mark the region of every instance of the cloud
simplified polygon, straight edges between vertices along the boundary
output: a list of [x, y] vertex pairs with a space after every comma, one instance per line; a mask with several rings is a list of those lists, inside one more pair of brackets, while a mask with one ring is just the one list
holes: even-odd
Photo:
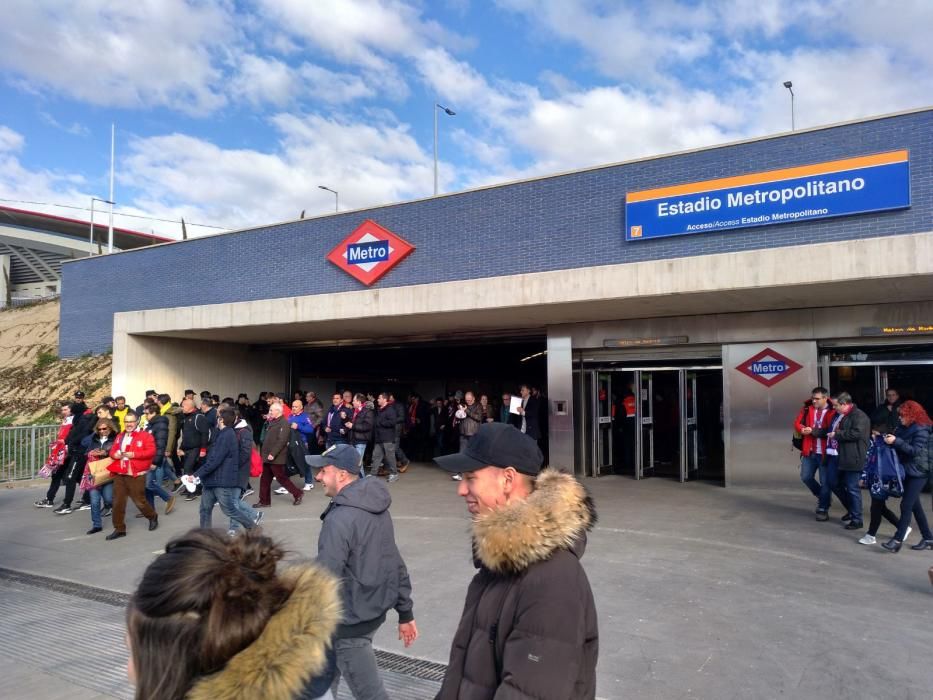
[[90, 135], [89, 129], [83, 125], [77, 122], [73, 122], [69, 125], [62, 124], [50, 114], [41, 110], [38, 115], [42, 121], [56, 129], [72, 135], [84, 137]]
[[331, 104], [341, 104], [376, 95], [376, 90], [365, 82], [362, 77], [349, 73], [338, 73], [305, 61], [295, 68], [275, 58], [268, 58], [247, 54], [241, 60], [237, 74], [229, 84], [232, 94], [254, 105], [270, 104], [279, 107], [289, 106], [306, 101]]
[[5, 21], [0, 24], [0, 69], [33, 88], [63, 95], [91, 104], [135, 108], [158, 105], [193, 114], [213, 111], [225, 104], [222, 64], [228, 44], [237, 38], [231, 2], [219, 0], [194, 3], [181, 0], [138, 0], [130, 3], [119, 0], [94, 0], [63, 4], [54, 0], [8, 0], [4, 7]]
[[22, 135], [5, 126], [0, 125], [0, 153], [10, 153], [20, 151], [24, 143], [24, 139]]

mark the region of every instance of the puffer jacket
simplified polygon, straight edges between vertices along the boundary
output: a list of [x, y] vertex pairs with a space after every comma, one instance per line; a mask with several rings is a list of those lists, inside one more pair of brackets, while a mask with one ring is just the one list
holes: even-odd
[[477, 401], [471, 406], [464, 404], [463, 409], [467, 416], [460, 420], [459, 426], [460, 434], [465, 437], [471, 437], [476, 434], [483, 421], [483, 408]]
[[913, 423], [908, 427], [900, 426], [895, 431], [895, 441], [892, 445], [896, 451], [907, 476], [914, 477], [925, 477], [929, 475], [930, 466], [928, 458], [930, 427]]
[[269, 620], [256, 640], [239, 652], [219, 672], [199, 678], [186, 696], [186, 700], [215, 700], [220, 697], [229, 700], [300, 700], [322, 696], [330, 686], [333, 676], [332, 636], [341, 615], [338, 583], [331, 573], [316, 565], [302, 565], [283, 570], [279, 577], [291, 592], [285, 603]]
[[383, 408], [379, 409], [375, 416], [374, 439], [376, 443], [393, 443], [396, 437], [397, 413], [393, 403], [387, 403]]
[[239, 488], [240, 483], [239, 476], [240, 463], [239, 458], [240, 447], [234, 429], [217, 429], [214, 442], [202, 466], [195, 471], [194, 475], [200, 478], [203, 486], [209, 488]]
[[155, 453], [155, 443], [151, 434], [143, 430], [138, 429], [132, 432], [132, 438], [126, 451], [134, 454], [133, 458], [123, 457], [118, 459], [114, 456], [120, 450], [124, 437], [122, 432], [116, 436], [109, 455], [115, 462], [108, 468], [112, 473], [136, 477], [143, 476], [147, 474]]
[[373, 438], [375, 425], [375, 414], [373, 410], [364, 406], [360, 410], [352, 419], [353, 426], [351, 430], [351, 444], [359, 444], [371, 442]]
[[596, 608], [588, 579], [579, 561], [586, 547], [586, 533], [596, 521], [595, 509], [583, 486], [571, 476], [548, 468], [537, 477], [535, 491], [526, 499], [517, 501], [475, 519], [473, 525], [475, 565], [480, 569], [468, 587], [465, 607], [452, 646], [448, 668], [437, 700], [491, 700], [495, 698], [550, 700], [592, 700], [595, 696], [595, 672], [598, 654], [598, 630]]
[[400, 624], [414, 620], [410, 578], [395, 541], [393, 524], [389, 511], [391, 497], [387, 486], [377, 478], [358, 479], [347, 485], [335, 496], [321, 517], [323, 522], [318, 541], [318, 561], [342, 579], [343, 619], [337, 630], [337, 638], [357, 637], [377, 629], [384, 621], [387, 610], [395, 608]]
[[238, 446], [239, 478], [239, 488], [245, 491], [248, 487], [249, 483], [251, 466], [252, 452], [254, 448], [253, 434], [250, 426], [248, 422], [242, 418], [234, 425], [234, 430], [237, 436]]
[[158, 415], [152, 418], [147, 424], [145, 430], [152, 434], [156, 447], [156, 451], [152, 461], [153, 465], [160, 466], [166, 455], [164, 455], [168, 441], [169, 425], [169, 420], [166, 416]]

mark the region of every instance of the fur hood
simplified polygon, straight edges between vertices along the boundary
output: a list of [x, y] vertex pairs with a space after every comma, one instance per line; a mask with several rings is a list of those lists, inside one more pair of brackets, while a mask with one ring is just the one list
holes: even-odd
[[312, 563], [287, 569], [280, 574], [283, 580], [293, 585], [293, 592], [284, 605], [269, 621], [257, 640], [230, 660], [222, 670], [197, 682], [187, 696], [185, 700], [290, 700], [299, 696], [306, 684], [325, 669], [327, 651], [342, 613], [337, 579], [322, 568]]
[[501, 574], [515, 574], [523, 571], [533, 564], [547, 559], [558, 549], [570, 549], [580, 558], [585, 547], [586, 533], [596, 522], [596, 514], [593, 502], [583, 486], [573, 476], [550, 468], [542, 471], [536, 479], [535, 489], [528, 498], [510, 504], [479, 517], [473, 522], [474, 552], [479, 562], [491, 571]]

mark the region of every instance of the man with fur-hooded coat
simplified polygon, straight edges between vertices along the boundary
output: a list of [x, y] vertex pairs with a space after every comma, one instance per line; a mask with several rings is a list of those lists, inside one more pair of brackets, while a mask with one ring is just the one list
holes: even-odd
[[499, 423], [483, 424], [464, 452], [435, 459], [444, 470], [464, 475], [457, 488], [473, 517], [474, 561], [479, 570], [470, 584], [462, 617], [453, 641], [447, 673], [437, 700], [485, 700], [495, 698], [554, 700], [594, 699], [595, 695], [595, 671], [598, 654], [598, 630], [596, 610], [588, 579], [579, 561], [585, 549], [586, 533], [597, 520], [593, 504], [582, 485], [572, 476], [553, 469], [540, 470], [543, 459], [535, 441], [512, 426]]

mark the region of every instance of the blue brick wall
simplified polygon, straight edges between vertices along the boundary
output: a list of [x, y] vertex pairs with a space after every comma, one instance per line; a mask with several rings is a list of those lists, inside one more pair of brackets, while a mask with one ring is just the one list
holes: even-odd
[[[64, 357], [102, 351], [111, 345], [112, 315], [118, 311], [254, 300], [263, 298], [356, 290], [364, 287], [325, 259], [326, 254], [366, 218], [371, 218], [416, 245], [416, 251], [373, 286], [386, 287], [553, 270], [901, 234], [933, 230], [933, 114], [932, 110], [816, 131], [503, 186], [428, 200], [273, 226], [72, 262], [63, 266], [60, 353]], [[898, 211], [626, 243], [623, 236], [624, 194], [630, 191], [843, 158], [902, 148], [910, 149], [912, 208]], [[142, 280], [157, 282], [157, 295], [142, 292]], [[100, 294], [100, 282], [113, 282], [108, 293]]]

